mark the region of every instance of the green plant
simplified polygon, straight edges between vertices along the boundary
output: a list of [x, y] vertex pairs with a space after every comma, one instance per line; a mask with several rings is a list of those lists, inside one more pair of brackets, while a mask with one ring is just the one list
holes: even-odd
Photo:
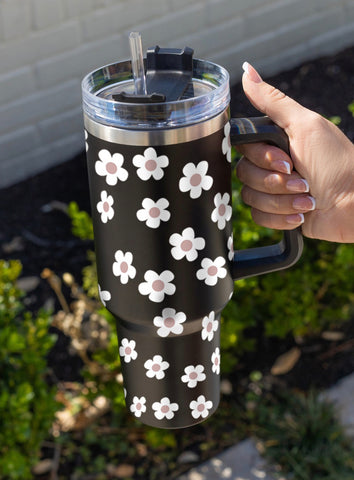
[[342, 427], [336, 418], [334, 404], [321, 400], [315, 392], [311, 391], [308, 396], [286, 392], [278, 392], [277, 396], [264, 395], [259, 397], [259, 402], [256, 409], [256, 419], [258, 426], [255, 431], [256, 435], [262, 439], [265, 456], [272, 462], [280, 465], [282, 474], [290, 474], [291, 480], [351, 480], [354, 475], [354, 449], [350, 440], [346, 437]]
[[55, 341], [55, 336], [48, 333], [48, 329], [50, 318], [48, 313], [41, 311], [34, 319], [31, 313], [25, 311], [22, 301], [23, 293], [16, 287], [16, 282], [21, 272], [21, 264], [17, 261], [6, 262], [0, 259], [0, 426], [0, 480], [24, 480], [32, 478], [31, 469], [38, 459], [41, 443], [48, 434], [58, 405], [55, 399], [55, 388], [49, 388], [45, 380], [47, 370], [45, 357]]

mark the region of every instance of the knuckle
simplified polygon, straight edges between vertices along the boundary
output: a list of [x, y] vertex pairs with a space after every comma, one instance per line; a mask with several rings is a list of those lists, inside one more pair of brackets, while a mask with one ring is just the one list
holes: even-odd
[[282, 183], [282, 179], [280, 175], [275, 173], [265, 176], [264, 181], [264, 186], [266, 190], [267, 193], [274, 193], [279, 190], [279, 186], [280, 187]]
[[272, 87], [269, 93], [270, 98], [274, 101], [279, 101], [284, 99], [285, 97], [286, 99], [286, 94], [281, 91], [278, 89], [274, 87]]

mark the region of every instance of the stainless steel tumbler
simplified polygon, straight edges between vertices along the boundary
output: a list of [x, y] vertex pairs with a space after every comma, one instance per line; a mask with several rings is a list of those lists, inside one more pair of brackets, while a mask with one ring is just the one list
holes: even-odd
[[302, 250], [302, 237], [297, 230], [285, 232], [282, 242], [276, 245], [235, 252], [231, 218], [231, 144], [266, 141], [287, 149], [287, 136], [266, 117], [229, 120], [229, 75], [224, 68], [210, 62], [192, 58], [192, 50], [161, 49], [157, 47], [148, 51], [145, 62], [148, 93], [141, 96], [135, 95], [130, 60], [102, 67], [86, 76], [82, 84], [89, 178], [100, 296], [103, 302], [116, 318], [127, 408], [144, 423], [163, 428], [178, 428], [193, 425], [207, 418], [217, 409], [219, 399], [220, 355], [220, 313], [233, 294], [234, 280], [290, 267], [298, 260]]

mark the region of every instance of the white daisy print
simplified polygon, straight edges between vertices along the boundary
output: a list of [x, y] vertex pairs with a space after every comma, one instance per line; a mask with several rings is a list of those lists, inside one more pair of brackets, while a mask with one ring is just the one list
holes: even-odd
[[156, 202], [149, 198], [145, 198], [142, 202], [142, 209], [138, 210], [136, 215], [139, 221], [145, 222], [148, 227], [156, 229], [160, 226], [161, 221], [166, 222], [169, 220], [171, 215], [167, 208], [169, 204], [168, 200], [164, 198], [159, 199]]
[[160, 420], [164, 418], [168, 419], [169, 420], [173, 418], [174, 416], [174, 412], [178, 410], [179, 408], [178, 404], [176, 403], [171, 403], [169, 398], [168, 397], [164, 397], [159, 401], [161, 402], [154, 402], [152, 405], [152, 409], [155, 410], [154, 414], [156, 418]]
[[187, 383], [188, 388], [193, 388], [197, 386], [197, 383], [205, 380], [206, 376], [204, 372], [204, 366], [200, 365], [192, 366], [194, 365], [188, 365], [184, 370], [185, 374], [181, 377], [182, 382]]
[[98, 157], [101, 160], [97, 160], [95, 164], [95, 170], [98, 175], [106, 177], [106, 184], [113, 186], [117, 184], [118, 180], [122, 181], [126, 181], [128, 177], [128, 171], [122, 167], [124, 161], [124, 157], [120, 153], [116, 153], [112, 155], [108, 150], [104, 149], [99, 151]]
[[217, 193], [214, 198], [215, 209], [212, 212], [211, 218], [213, 222], [217, 223], [218, 228], [221, 230], [225, 228], [226, 222], [230, 220], [232, 215], [232, 208], [229, 204], [230, 200], [230, 196], [228, 193], [224, 193], [222, 197], [220, 193]]
[[213, 178], [207, 174], [208, 166], [208, 162], [204, 160], [200, 162], [196, 165], [192, 163], [188, 163], [183, 169], [184, 178], [183, 176], [179, 182], [179, 188], [181, 192], [189, 192], [191, 198], [193, 199], [197, 198], [201, 196], [202, 190], [209, 190], [212, 186], [213, 182]]
[[156, 316], [153, 320], [154, 326], [158, 327], [157, 334], [161, 337], [166, 337], [170, 334], [180, 335], [183, 331], [183, 324], [186, 319], [186, 315], [182, 312], [176, 312], [176, 310], [172, 308], [164, 308], [162, 311], [162, 316]]
[[222, 151], [225, 156], [226, 154], [226, 157], [227, 161], [231, 163], [231, 149], [230, 134], [231, 126], [230, 128], [230, 123], [227, 123], [224, 128], [224, 134], [225, 136], [222, 143]]
[[119, 348], [119, 354], [121, 358], [123, 358], [126, 363], [130, 363], [131, 360], [136, 360], [136, 359], [138, 355], [135, 349], [137, 343], [133, 340], [128, 340], [127, 338], [123, 338], [121, 342], [121, 346]]
[[168, 361], [164, 361], [161, 355], [154, 355], [153, 359], [149, 359], [143, 364], [147, 371], [146, 374], [147, 377], [151, 378], [155, 377], [159, 380], [165, 377], [165, 373], [164, 370], [168, 369], [169, 365]]
[[146, 399], [144, 396], [140, 397], [134, 396], [133, 398], [133, 402], [130, 406], [130, 411], [137, 417], [141, 417], [141, 414], [145, 412], [146, 412]]
[[145, 282], [140, 283], [138, 287], [139, 291], [142, 295], [148, 295], [150, 300], [158, 303], [164, 300], [165, 295], [173, 295], [176, 290], [175, 284], [171, 283], [174, 278], [174, 274], [170, 271], [166, 270], [159, 274], [151, 270], [147, 270], [144, 276]]
[[215, 314], [213, 310], [209, 315], [204, 317], [202, 321], [202, 326], [203, 328], [201, 334], [203, 340], [207, 340], [210, 341], [214, 338], [214, 334], [217, 330], [219, 325], [219, 321], [215, 319]]
[[88, 133], [85, 129], [84, 131], [85, 137], [85, 148], [86, 152], [88, 151], [89, 147], [87, 140], [88, 138]]
[[111, 300], [111, 294], [109, 291], [101, 290], [101, 288], [99, 284], [98, 285], [99, 297], [101, 301], [101, 302], [106, 308], [106, 302]]
[[96, 205], [97, 210], [101, 215], [101, 220], [103, 223], [107, 223], [107, 221], [112, 219], [114, 215], [114, 210], [112, 207], [114, 201], [112, 196], [107, 194], [108, 193], [104, 190], [103, 190], [100, 195], [101, 197], [101, 201], [97, 203], [97, 207]]
[[202, 268], [197, 271], [196, 275], [199, 280], [204, 280], [207, 285], [211, 286], [215, 286], [219, 278], [225, 278], [227, 274], [227, 270], [224, 266], [226, 262], [223, 257], [219, 256], [214, 261], [208, 258], [204, 258], [201, 263]]
[[212, 367], [212, 371], [217, 374], [219, 375], [220, 373], [220, 349], [217, 347], [213, 353], [211, 359]]
[[227, 247], [229, 251], [228, 253], [228, 257], [230, 261], [232, 261], [234, 257], [234, 251], [233, 238], [233, 234], [232, 232], [229, 238], [228, 237]]
[[133, 256], [131, 252], [124, 252], [120, 250], [115, 252], [115, 261], [112, 267], [114, 276], [120, 277], [121, 284], [127, 284], [129, 280], [135, 278], [136, 274], [136, 268], [132, 264], [133, 260]]
[[141, 180], [146, 181], [152, 177], [156, 180], [160, 180], [164, 174], [163, 168], [167, 167], [169, 163], [169, 158], [165, 155], [157, 156], [155, 149], [150, 147], [144, 151], [144, 155], [135, 155], [133, 158], [133, 162], [134, 166], [138, 168], [137, 170], [137, 174]]
[[200, 395], [197, 399], [190, 402], [190, 407], [193, 418], [197, 419], [200, 417], [205, 418], [209, 415], [209, 410], [213, 407], [213, 403], [209, 400], [207, 401], [204, 395]]
[[198, 250], [204, 249], [205, 245], [205, 240], [201, 237], [195, 237], [195, 233], [192, 227], [188, 227], [183, 230], [181, 234], [175, 233], [170, 236], [169, 243], [174, 247], [170, 250], [172, 255], [176, 260], [180, 260], [185, 257], [188, 261], [192, 262], [197, 258], [198, 254]]

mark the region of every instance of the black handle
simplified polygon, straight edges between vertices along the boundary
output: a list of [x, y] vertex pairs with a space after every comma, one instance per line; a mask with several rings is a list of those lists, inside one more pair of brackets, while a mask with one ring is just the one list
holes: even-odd
[[[303, 238], [299, 228], [292, 230], [284, 231], [283, 239], [277, 244], [264, 247], [259, 247], [242, 250], [237, 250], [234, 255], [233, 266], [233, 279], [236, 280], [280, 270], [287, 268], [295, 264], [300, 257], [303, 249]], [[285, 132], [271, 121], [268, 117], [255, 117], [253, 118], [238, 118], [230, 120], [231, 127], [230, 136], [232, 145], [261, 142], [265, 142], [276, 146], [280, 148], [289, 155], [289, 141]]]

